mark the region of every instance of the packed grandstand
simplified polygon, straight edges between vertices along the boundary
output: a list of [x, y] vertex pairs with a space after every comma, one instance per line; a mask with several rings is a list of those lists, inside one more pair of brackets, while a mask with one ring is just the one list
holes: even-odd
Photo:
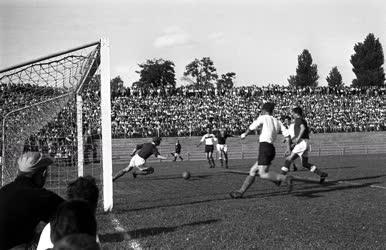
[[[346, 132], [381, 131], [386, 129], [385, 108], [385, 88], [361, 89], [346, 87], [339, 89], [334, 89], [326, 87], [308, 88], [300, 89], [277, 85], [271, 85], [263, 87], [254, 85], [233, 88], [228, 90], [218, 91], [214, 88], [202, 89], [183, 86], [175, 89], [145, 91], [127, 88], [112, 97], [112, 133], [114, 138], [139, 137], [150, 137], [155, 135], [166, 136], [188, 136], [201, 135], [208, 124], [211, 124], [214, 130], [223, 127], [233, 134], [240, 134], [244, 129], [244, 124], [249, 124], [258, 116], [262, 103], [269, 101], [276, 103], [275, 115], [280, 118], [288, 114], [291, 108], [298, 105], [304, 108], [307, 120], [313, 133]], [[55, 93], [55, 91], [44, 91], [45, 95], [31, 96], [31, 88], [43, 88], [30, 85], [4, 85], [0, 85], [0, 118], [12, 110], [19, 108], [25, 102], [31, 103]], [[55, 121], [49, 124], [51, 128], [60, 127], [61, 129], [43, 129], [40, 133], [40, 137], [48, 137], [65, 138], [72, 134], [71, 126], [62, 126], [61, 121], [67, 122], [69, 117], [73, 117], [73, 105], [69, 104]], [[84, 113], [85, 126], [96, 121], [98, 109], [92, 107], [100, 94], [90, 89], [84, 94], [86, 107]], [[48, 135], [44, 131], [50, 131]]]
[[[226, 129], [230, 134], [238, 135], [245, 130], [245, 124], [249, 124], [258, 116], [262, 103], [269, 101], [276, 103], [275, 116], [282, 117], [289, 114], [291, 108], [298, 105], [304, 108], [307, 120], [313, 133], [347, 132], [380, 131], [386, 130], [385, 107], [385, 88], [361, 89], [346, 87], [339, 89], [334, 89], [326, 87], [308, 88], [299, 89], [276, 85], [262, 86], [245, 86], [219, 91], [214, 88], [196, 88], [183, 86], [173, 89], [144, 91], [144, 90], [127, 88], [114, 94], [112, 98], [112, 138], [151, 137], [156, 135], [163, 136], [194, 136], [203, 134], [209, 123], [215, 131], [222, 127]], [[58, 157], [62, 155], [66, 158], [72, 154], [76, 138], [76, 119], [74, 103], [68, 103], [56, 119], [48, 124], [36, 135], [31, 137], [25, 142], [26, 150], [42, 150]], [[0, 88], [0, 114], [1, 124], [4, 115], [11, 111], [21, 107], [26, 103], [34, 103], [60, 94], [60, 90], [32, 85], [22, 85], [2, 84]], [[83, 112], [84, 130], [87, 144], [97, 139], [100, 132], [99, 123], [99, 94], [95, 87], [84, 92], [84, 107]], [[37, 92], [45, 94], [32, 94]]]

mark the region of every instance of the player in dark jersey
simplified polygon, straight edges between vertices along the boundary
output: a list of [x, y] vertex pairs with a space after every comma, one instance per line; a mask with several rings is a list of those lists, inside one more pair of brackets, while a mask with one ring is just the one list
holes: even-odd
[[225, 168], [228, 168], [228, 153], [227, 155], [228, 148], [226, 143], [226, 139], [229, 137], [234, 137], [231, 135], [227, 134], [225, 130], [224, 129], [220, 129], [219, 131], [219, 135], [217, 137], [218, 144], [217, 145], [217, 149], [219, 154], [219, 158], [221, 165], [222, 168], [223, 166], [223, 156], [225, 160]]
[[299, 157], [302, 163], [303, 167], [320, 176], [320, 183], [323, 183], [328, 175], [328, 174], [324, 172], [319, 169], [313, 164], [309, 163], [309, 159], [308, 154], [310, 148], [309, 143], [309, 129], [306, 121], [303, 117], [303, 110], [299, 107], [295, 107], [297, 108], [292, 109], [292, 114], [295, 119], [294, 128], [294, 139], [292, 140], [295, 145], [290, 154], [286, 159], [283, 167], [282, 168], [282, 173], [285, 174], [287, 173], [290, 166], [294, 161], [295, 159]]
[[207, 127], [207, 132], [202, 138], [197, 146], [198, 148], [205, 140], [205, 149], [206, 157], [208, 161], [210, 168], [215, 168], [215, 163], [213, 158], [214, 142], [218, 140], [217, 139], [214, 134], [211, 133], [211, 128], [209, 127]]
[[113, 181], [115, 181], [126, 173], [131, 171], [135, 167], [140, 172], [133, 172], [133, 177], [135, 178], [139, 175], [146, 175], [154, 173], [154, 168], [145, 166], [147, 160], [153, 153], [156, 158], [164, 160], [168, 158], [160, 155], [157, 146], [161, 145], [160, 144], [162, 139], [159, 137], [154, 137], [151, 143], [138, 144], [131, 154], [132, 158], [130, 161], [129, 165], [125, 168], [121, 170], [114, 176]]
[[175, 152], [170, 154], [174, 157], [174, 160], [172, 161], [176, 161], [177, 159], [177, 157], [181, 159], [182, 162], [183, 160], [183, 159], [181, 155], [181, 145], [179, 141], [178, 139], [175, 145]]
[[[290, 149], [291, 151], [294, 147], [295, 146], [293, 142], [292, 141], [294, 138], [295, 137], [294, 132], [294, 123], [291, 123], [291, 117], [287, 115], [287, 116], [282, 117], [282, 121], [284, 126], [287, 130], [288, 135], [284, 135], [285, 139], [284, 138], [283, 143], [289, 143], [289, 150], [286, 150], [285, 155], [286, 156], [288, 156], [290, 153]], [[292, 165], [293, 167], [293, 171], [297, 171], [298, 170], [297, 167], [293, 161]], [[288, 170], [287, 173], [289, 170], [288, 168]]]

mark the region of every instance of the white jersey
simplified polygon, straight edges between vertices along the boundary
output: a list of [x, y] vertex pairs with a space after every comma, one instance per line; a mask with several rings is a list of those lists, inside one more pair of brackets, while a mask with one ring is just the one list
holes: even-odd
[[208, 133], [206, 134], [202, 137], [201, 142], [204, 142], [205, 140], [205, 145], [214, 145], [214, 142], [218, 140], [217, 139], [214, 134], [210, 134]]
[[287, 130], [281, 122], [277, 119], [270, 115], [261, 115], [249, 126], [249, 130], [256, 130], [256, 129], [261, 127], [261, 130], [259, 138], [259, 142], [265, 142], [273, 144], [277, 138], [277, 134], [282, 133], [285, 135], [287, 132], [288, 134]]
[[282, 132], [284, 137], [291, 137], [289, 138], [293, 139], [295, 138], [294, 123], [290, 124], [288, 128], [286, 129], [287, 130]]

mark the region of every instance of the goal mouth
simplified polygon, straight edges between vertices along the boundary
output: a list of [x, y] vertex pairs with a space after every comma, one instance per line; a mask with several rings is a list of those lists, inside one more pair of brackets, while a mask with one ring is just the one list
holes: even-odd
[[[25, 151], [39, 151], [50, 156], [56, 160], [49, 169], [46, 187], [64, 196], [67, 182], [74, 180], [79, 176], [90, 175], [96, 178], [99, 186], [103, 188], [103, 169], [104, 163], [103, 158], [102, 139], [109, 139], [102, 137], [102, 123], [106, 127], [112, 120], [104, 121], [100, 112], [103, 108], [102, 99], [110, 105], [108, 41], [103, 40], [95, 42], [26, 62], [0, 71], [0, 95], [2, 100], [0, 104], [1, 140], [1, 183], [4, 185], [14, 180], [17, 175], [17, 158]], [[101, 57], [104, 53], [107, 62], [102, 62]], [[109, 91], [101, 90], [102, 86]], [[110, 136], [105, 133], [105, 137]]]

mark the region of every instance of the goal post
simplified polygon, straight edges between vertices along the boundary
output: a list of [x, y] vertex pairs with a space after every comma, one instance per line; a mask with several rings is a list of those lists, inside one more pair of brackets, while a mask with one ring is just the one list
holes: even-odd
[[108, 39], [104, 38], [98, 41], [23, 63], [0, 71], [0, 95], [1, 155], [1, 182], [2, 186], [14, 180], [17, 174], [17, 158], [25, 151], [38, 151], [50, 155], [54, 160], [54, 164], [49, 168], [46, 187], [61, 195], [64, 195], [67, 184], [78, 176], [91, 175], [96, 178], [101, 193], [99, 206], [103, 207], [104, 211], [111, 211], [113, 204], [111, 126], [110, 66], [109, 45]]

